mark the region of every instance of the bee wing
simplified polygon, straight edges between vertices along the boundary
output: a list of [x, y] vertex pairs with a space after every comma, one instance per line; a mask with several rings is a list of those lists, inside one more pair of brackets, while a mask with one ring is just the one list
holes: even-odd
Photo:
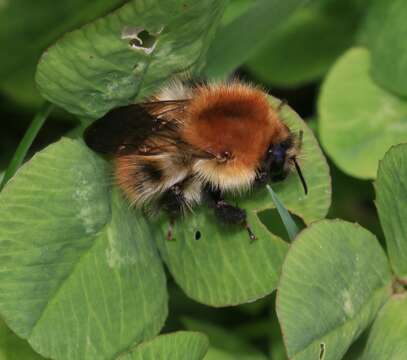
[[109, 112], [101, 118], [90, 125], [86, 130], [84, 136], [85, 143], [94, 151], [105, 154], [123, 154], [137, 150], [156, 129], [158, 117], [162, 114], [178, 110], [180, 106], [184, 106], [186, 101], [157, 101], [139, 104], [134, 104], [114, 109]]

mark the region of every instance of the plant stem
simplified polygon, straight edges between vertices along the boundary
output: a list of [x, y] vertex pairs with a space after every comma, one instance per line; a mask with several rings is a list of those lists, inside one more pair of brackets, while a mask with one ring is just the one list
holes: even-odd
[[0, 185], [0, 192], [7, 182], [11, 179], [25, 159], [27, 153], [39, 131], [53, 109], [54, 105], [46, 101], [41, 108], [37, 113], [31, 123], [19, 145], [5, 173]]
[[279, 199], [277, 195], [268, 184], [267, 186], [266, 186], [272, 198], [274, 204], [282, 220], [291, 241], [293, 241], [299, 231], [299, 229], [288, 211]]

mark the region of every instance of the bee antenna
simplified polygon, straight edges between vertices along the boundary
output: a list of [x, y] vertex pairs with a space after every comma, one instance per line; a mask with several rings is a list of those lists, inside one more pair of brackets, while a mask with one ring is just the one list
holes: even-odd
[[309, 194], [308, 193], [308, 190], [306, 182], [301, 170], [301, 169], [297, 162], [295, 157], [292, 158], [297, 172], [298, 174], [304, 189], [305, 195]]

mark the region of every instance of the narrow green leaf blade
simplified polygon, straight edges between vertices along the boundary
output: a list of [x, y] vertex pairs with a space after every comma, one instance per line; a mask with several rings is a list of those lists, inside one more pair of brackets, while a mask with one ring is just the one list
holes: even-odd
[[322, 351], [324, 360], [341, 359], [349, 346], [371, 322], [382, 305], [391, 294], [391, 275], [388, 262], [384, 253], [374, 235], [357, 225], [337, 220], [324, 220], [315, 223], [300, 233], [291, 247], [284, 263], [277, 295], [277, 311], [289, 359], [319, 359]]
[[142, 343], [135, 348], [131, 350], [126, 354], [119, 356], [116, 360], [155, 360], [160, 359], [183, 360], [202, 360], [207, 352], [209, 345], [209, 341], [205, 335], [197, 332], [183, 331], [178, 331], [178, 332], [161, 335], [147, 342]]
[[[250, 243], [247, 231], [243, 228], [221, 224], [214, 214], [203, 205], [199, 208], [194, 209], [194, 213], [176, 222], [174, 231], [175, 241], [167, 241], [165, 235], [168, 229], [168, 222], [162, 221], [157, 229], [157, 243], [162, 256], [174, 278], [188, 296], [200, 302], [213, 306], [226, 306], [250, 302], [269, 294], [276, 288], [282, 263], [289, 245], [274, 234], [270, 233], [258, 217], [258, 212], [274, 206], [267, 189], [263, 188], [252, 192], [245, 197], [230, 198], [231, 201], [247, 211], [249, 225], [259, 240]], [[298, 176], [293, 172], [283, 181], [272, 185], [285, 207], [292, 213], [299, 215], [307, 223], [324, 217], [330, 205], [330, 180], [328, 166], [315, 138], [310, 130], [293, 110], [286, 106], [281, 110], [281, 116], [291, 130], [298, 134], [301, 129], [304, 133], [303, 144], [299, 161], [310, 191], [306, 196]], [[271, 104], [277, 108], [280, 101], [270, 97]]]
[[278, 197], [269, 185], [267, 185], [267, 188], [272, 198], [274, 204], [277, 209], [282, 220], [288, 233], [289, 237], [291, 241], [295, 238], [299, 230], [296, 224], [287, 210], [281, 202]]
[[40, 110], [35, 116], [20, 143], [3, 177], [0, 181], [0, 191], [11, 177], [12, 177], [23, 162], [26, 156], [28, 151], [39, 131], [53, 109], [53, 105], [49, 103], [45, 103]]
[[[200, 1], [196, 0], [149, 0], [139, 1], [133, 0], [109, 15], [66, 35], [45, 52], [37, 68], [36, 80], [42, 95], [50, 101], [64, 108], [68, 111], [83, 117], [98, 118], [111, 109], [145, 97], [173, 75], [187, 70], [191, 72], [202, 64], [209, 41], [222, 14], [225, 0]], [[137, 39], [138, 34], [144, 43]]]
[[366, 346], [360, 360], [403, 360], [406, 358], [407, 350], [407, 298], [406, 294], [393, 296], [380, 311], [370, 331]]
[[341, 57], [333, 67], [323, 84], [318, 103], [319, 119], [319, 132], [322, 144], [329, 155], [341, 170], [352, 176], [367, 179], [376, 177], [378, 162], [390, 146], [407, 141], [407, 101], [392, 94], [379, 87], [370, 77], [370, 55], [368, 50], [363, 48], [352, 48]]
[[152, 337], [160, 331], [167, 314], [167, 296], [163, 268], [155, 248], [149, 228], [143, 217], [129, 209], [128, 203], [115, 191], [111, 194], [109, 177], [105, 162], [88, 149], [82, 142], [64, 139], [40, 152], [24, 165], [5, 187], [0, 197], [0, 314], [13, 331], [30, 342], [33, 348], [44, 356], [59, 359], [82, 359], [109, 358], [132, 345]]
[[380, 162], [377, 179], [375, 183], [376, 195], [376, 203], [380, 220], [385, 236], [390, 261], [395, 272], [399, 277], [407, 281], [407, 205], [406, 201], [407, 197], [407, 144], [401, 144], [391, 148]]

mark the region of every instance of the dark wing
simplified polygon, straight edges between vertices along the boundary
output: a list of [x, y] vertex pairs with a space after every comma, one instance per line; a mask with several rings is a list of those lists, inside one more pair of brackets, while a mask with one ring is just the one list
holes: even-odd
[[[130, 105], [113, 109], [100, 119], [91, 124], [86, 130], [84, 134], [85, 143], [93, 150], [102, 154], [121, 155], [137, 152], [143, 144], [143, 154], [154, 154], [158, 153], [174, 146], [197, 157], [204, 158], [212, 157], [214, 156], [201, 150], [191, 148], [191, 146], [183, 141], [179, 137], [179, 127], [182, 122], [182, 116], [180, 116], [189, 100], [184, 100], [153, 101], [144, 103]], [[148, 149], [146, 153], [145, 146], [146, 144]]]
[[152, 131], [154, 124], [154, 118], [148, 111], [138, 104], [133, 104], [126, 106], [117, 108], [112, 110], [89, 126], [86, 130], [84, 136], [85, 143], [94, 151], [105, 154], [114, 154], [127, 147], [129, 151], [136, 148], [143, 143]]
[[[183, 109], [188, 100], [169, 100], [167, 101], [154, 101], [120, 107], [112, 110], [105, 115], [100, 119], [91, 124], [86, 130], [84, 136], [85, 143], [94, 151], [105, 154], [123, 154], [137, 150], [153, 132], [159, 133], [163, 130], [173, 128], [177, 121], [175, 118], [168, 121], [168, 117], [171, 117], [171, 113], [175, 114], [179, 111]], [[165, 126], [163, 127], [160, 117], [164, 115], [166, 116]]]

